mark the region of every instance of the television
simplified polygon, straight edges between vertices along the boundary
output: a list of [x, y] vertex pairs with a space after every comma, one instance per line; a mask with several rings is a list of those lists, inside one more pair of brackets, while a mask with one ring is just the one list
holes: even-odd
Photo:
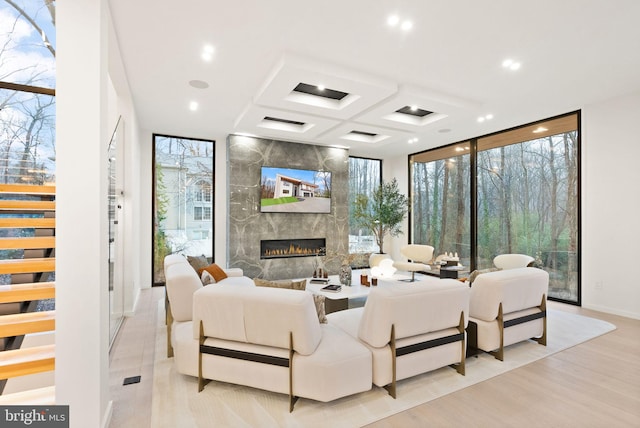
[[261, 171], [260, 196], [260, 211], [266, 213], [331, 213], [331, 172], [325, 171], [272, 167], [262, 166]]

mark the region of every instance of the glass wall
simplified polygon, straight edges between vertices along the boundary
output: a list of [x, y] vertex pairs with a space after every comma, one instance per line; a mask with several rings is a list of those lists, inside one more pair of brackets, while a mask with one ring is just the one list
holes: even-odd
[[470, 163], [470, 142], [465, 142], [415, 155], [410, 158], [411, 196], [410, 222], [412, 243], [433, 245], [435, 256], [445, 253], [458, 253], [462, 265], [469, 266], [471, 245], [470, 238], [470, 183], [469, 179]]
[[[349, 157], [349, 206], [353, 206], [357, 195], [362, 194], [371, 197], [375, 189], [381, 184], [382, 180], [381, 171], [382, 161], [377, 159]], [[370, 231], [358, 227], [353, 219], [350, 210], [349, 225], [349, 253], [354, 254], [377, 252], [378, 248], [375, 238]]]
[[154, 284], [164, 284], [163, 265], [164, 257], [169, 254], [178, 253], [190, 256], [205, 256], [211, 261], [213, 258], [214, 218], [214, 141], [200, 140], [158, 135], [154, 135], [154, 246]]
[[412, 186], [411, 225], [411, 242], [433, 245], [437, 254], [454, 251], [459, 253], [463, 264], [475, 269], [492, 268], [495, 255], [510, 253], [522, 253], [535, 257], [535, 265], [550, 273], [549, 298], [580, 304], [579, 257], [579, 113], [573, 113], [438, 149], [416, 154], [410, 157], [410, 174]]

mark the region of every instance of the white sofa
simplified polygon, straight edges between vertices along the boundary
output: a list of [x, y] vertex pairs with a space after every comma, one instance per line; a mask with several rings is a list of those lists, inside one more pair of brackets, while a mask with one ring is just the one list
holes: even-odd
[[371, 351], [373, 358], [373, 383], [378, 386], [385, 387], [391, 396], [396, 397], [396, 381], [404, 379], [445, 366], [454, 365], [460, 374], [464, 374], [465, 366], [465, 330], [469, 305], [469, 286], [452, 279], [427, 278], [411, 284], [399, 283], [391, 287], [379, 287], [371, 290], [364, 307], [327, 314], [329, 324], [338, 326], [353, 337], [358, 339]]
[[[201, 279], [185, 257], [179, 254], [174, 254], [164, 257], [164, 269], [166, 285], [166, 298], [165, 303], [167, 330], [167, 357], [175, 357], [175, 362], [178, 372], [189, 375], [197, 376], [197, 344], [192, 343], [191, 336], [193, 294], [203, 287]], [[254, 286], [253, 280], [243, 276], [243, 270], [237, 269], [226, 269], [225, 273], [229, 276], [220, 283], [232, 284], [242, 286]]]
[[531, 267], [524, 267], [479, 274], [471, 286], [469, 314], [470, 320], [476, 337], [470, 342], [476, 342], [477, 348], [489, 352], [502, 362], [504, 358], [504, 347], [525, 340], [533, 338], [541, 344], [546, 345], [546, 298], [548, 291], [549, 276], [546, 271]]
[[290, 412], [298, 396], [325, 402], [372, 389], [372, 361], [370, 351], [337, 327], [319, 322], [311, 293], [289, 289], [256, 287], [251, 289], [226, 285], [205, 287], [194, 294], [193, 320], [193, 339], [201, 344], [199, 356], [199, 386], [203, 388], [205, 379], [234, 383], [290, 395]]
[[372, 357], [368, 349], [335, 326], [320, 324], [311, 292], [297, 290], [257, 287], [251, 279], [244, 277], [230, 277], [216, 284], [203, 287], [193, 268], [178, 259], [165, 260], [169, 312], [173, 317], [170, 341], [173, 345], [176, 370], [180, 373], [198, 377], [200, 391], [204, 386], [205, 380], [218, 380], [288, 394], [290, 398], [290, 412], [298, 396], [321, 401], [328, 401], [372, 389]]

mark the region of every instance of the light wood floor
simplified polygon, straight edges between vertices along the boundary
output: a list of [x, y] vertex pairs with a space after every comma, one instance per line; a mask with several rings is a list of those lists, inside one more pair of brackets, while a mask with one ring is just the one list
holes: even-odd
[[[512, 371], [382, 420], [367, 426], [376, 428], [403, 427], [607, 427], [640, 427], [640, 321], [553, 302], [549, 302], [549, 307], [609, 321], [618, 327], [615, 331]], [[155, 287], [149, 290], [143, 290], [136, 315], [127, 319], [122, 327], [111, 352], [111, 394], [113, 402], [112, 428], [150, 428], [151, 398], [155, 341], [155, 330], [158, 314], [158, 302], [164, 300], [164, 288]], [[124, 377], [142, 375], [141, 383], [122, 386]]]

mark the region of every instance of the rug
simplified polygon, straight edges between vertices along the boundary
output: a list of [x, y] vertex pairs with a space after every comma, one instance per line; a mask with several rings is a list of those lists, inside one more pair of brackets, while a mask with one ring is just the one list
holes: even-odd
[[372, 390], [326, 403], [300, 398], [291, 414], [288, 410], [288, 396], [236, 385], [211, 381], [201, 393], [197, 392], [197, 379], [177, 373], [174, 368], [172, 359], [166, 358], [166, 328], [164, 324], [164, 308], [159, 306], [158, 320], [162, 323], [157, 329], [152, 402], [152, 428], [227, 427], [359, 427], [392, 415], [538, 360], [613, 330], [615, 326], [607, 322], [579, 315], [556, 310], [548, 310], [548, 338], [546, 347], [530, 340], [509, 346], [505, 351], [505, 362], [500, 362], [487, 353], [477, 356], [466, 360], [466, 376], [459, 375], [454, 369], [446, 367], [399, 382], [397, 386], [397, 399], [393, 399], [383, 388], [373, 386]]

